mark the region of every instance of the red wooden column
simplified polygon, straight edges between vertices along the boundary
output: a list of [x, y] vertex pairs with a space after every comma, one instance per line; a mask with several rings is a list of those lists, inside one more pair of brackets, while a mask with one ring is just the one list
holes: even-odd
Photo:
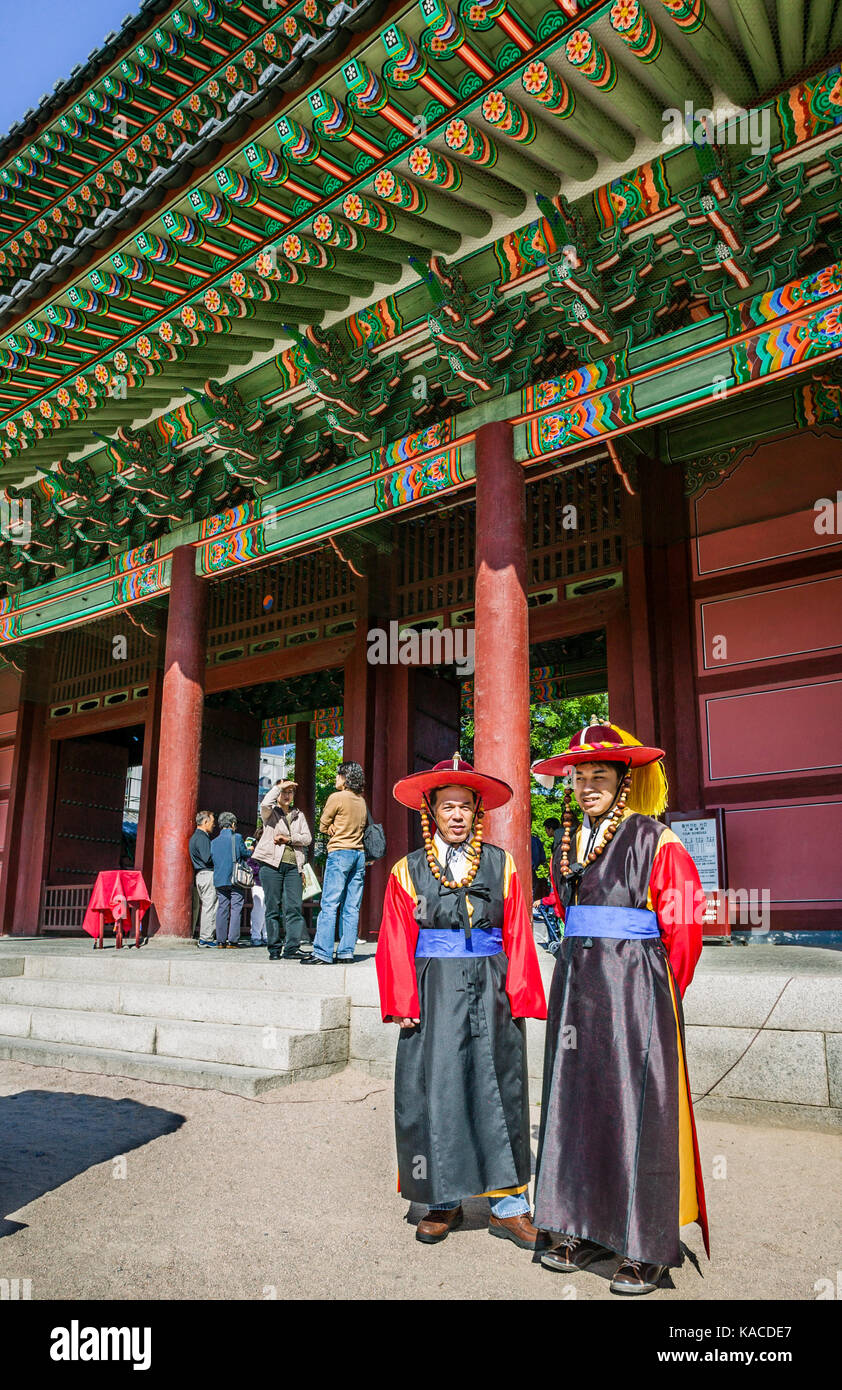
[[188, 545], [173, 550], [171, 582], [161, 702], [159, 763], [157, 785], [152, 896], [161, 935], [190, 936], [193, 874], [186, 843], [195, 826], [199, 784], [205, 673], [207, 610], [207, 588], [195, 573], [195, 551]]
[[479, 771], [503, 778], [514, 788], [511, 802], [486, 817], [486, 838], [512, 852], [527, 901], [531, 900], [531, 860], [529, 658], [528, 609], [526, 587], [526, 515], [523, 470], [513, 457], [512, 426], [505, 421], [482, 425], [476, 433], [476, 553], [474, 702], [475, 762]]
[[24, 669], [19, 683], [14, 753], [11, 771], [1, 907], [3, 933], [34, 935], [38, 932], [40, 898], [49, 852], [55, 789], [54, 781], [56, 744], [50, 741], [47, 719], [55, 641], [47, 640], [44, 645], [26, 644], [17, 649], [23, 659]]
[[298, 785], [295, 796], [295, 803], [303, 813], [311, 830], [315, 837], [315, 784], [316, 762], [316, 741], [311, 735], [309, 721], [302, 721], [295, 724], [295, 747], [294, 778]]
[[19, 813], [19, 841], [15, 888], [11, 861], [7, 909], [12, 908], [11, 920], [7, 919], [4, 929], [18, 935], [35, 935], [38, 931], [40, 897], [49, 857], [55, 790], [56, 744], [49, 739], [47, 728], [47, 708], [40, 703], [32, 704], [27, 703], [21, 706], [20, 778], [17, 793], [23, 797]]
[[0, 671], [0, 933], [12, 930], [16, 888], [22, 844], [20, 830], [23, 814], [27, 767], [30, 759], [32, 708], [23, 699], [21, 674], [10, 667]]
[[17, 710], [3, 720], [14, 727], [14, 749], [5, 751], [7, 759], [11, 751], [3, 865], [0, 881], [0, 929], [3, 933], [36, 934], [37, 927], [49, 804], [50, 745], [46, 730], [46, 711], [42, 705], [21, 698]]

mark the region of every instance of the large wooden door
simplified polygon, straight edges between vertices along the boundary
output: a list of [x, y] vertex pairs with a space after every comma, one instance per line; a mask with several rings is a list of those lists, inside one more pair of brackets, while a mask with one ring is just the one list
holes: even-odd
[[92, 881], [100, 871], [119, 868], [123, 843], [122, 825], [128, 763], [128, 747], [97, 740], [63, 740], [59, 748], [54, 812], [49, 857], [48, 883], [72, 884]]
[[205, 708], [203, 721], [199, 808], [215, 812], [230, 811], [237, 816], [239, 832], [245, 836], [254, 834], [258, 815], [261, 720], [247, 713], [219, 708]]

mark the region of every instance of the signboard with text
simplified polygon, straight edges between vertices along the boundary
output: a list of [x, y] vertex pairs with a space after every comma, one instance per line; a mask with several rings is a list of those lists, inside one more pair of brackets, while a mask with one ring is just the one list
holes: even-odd
[[664, 818], [676, 835], [682, 842], [695, 862], [708, 903], [704, 925], [705, 938], [730, 938], [731, 927], [727, 905], [727, 880], [724, 833], [724, 813], [720, 808], [712, 811], [684, 812], [667, 813]]

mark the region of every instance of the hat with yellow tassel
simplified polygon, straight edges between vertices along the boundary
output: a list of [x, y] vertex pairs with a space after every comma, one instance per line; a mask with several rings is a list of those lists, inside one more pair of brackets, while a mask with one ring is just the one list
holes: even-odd
[[577, 764], [592, 762], [616, 763], [631, 771], [631, 784], [626, 803], [629, 809], [650, 816], [657, 816], [666, 809], [668, 786], [663, 764], [664, 750], [643, 745], [629, 733], [612, 724], [596, 724], [584, 728], [574, 736], [567, 751], [533, 764], [531, 770], [543, 786], [551, 786], [555, 777], [565, 775]]

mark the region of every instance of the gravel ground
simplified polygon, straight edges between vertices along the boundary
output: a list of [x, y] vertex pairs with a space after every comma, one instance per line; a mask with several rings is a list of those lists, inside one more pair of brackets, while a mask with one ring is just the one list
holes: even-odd
[[[161, 1298], [178, 1299], [609, 1299], [607, 1265], [571, 1277], [544, 1272], [529, 1253], [486, 1235], [487, 1202], [467, 1203], [465, 1225], [437, 1247], [419, 1246], [396, 1191], [391, 1084], [351, 1069], [321, 1081], [301, 1083], [262, 1100], [2, 1061], [0, 1068], [0, 1131], [3, 1147], [0, 1183], [0, 1279], [30, 1279], [32, 1300]], [[837, 1136], [702, 1118], [699, 1125], [711, 1224], [713, 1261], [707, 1262], [697, 1226], [683, 1231], [688, 1254], [669, 1287], [647, 1300], [815, 1299], [842, 1266], [842, 1230], [838, 1196], [842, 1183], [842, 1156]], [[412, 1207], [410, 1223], [423, 1213]]]

